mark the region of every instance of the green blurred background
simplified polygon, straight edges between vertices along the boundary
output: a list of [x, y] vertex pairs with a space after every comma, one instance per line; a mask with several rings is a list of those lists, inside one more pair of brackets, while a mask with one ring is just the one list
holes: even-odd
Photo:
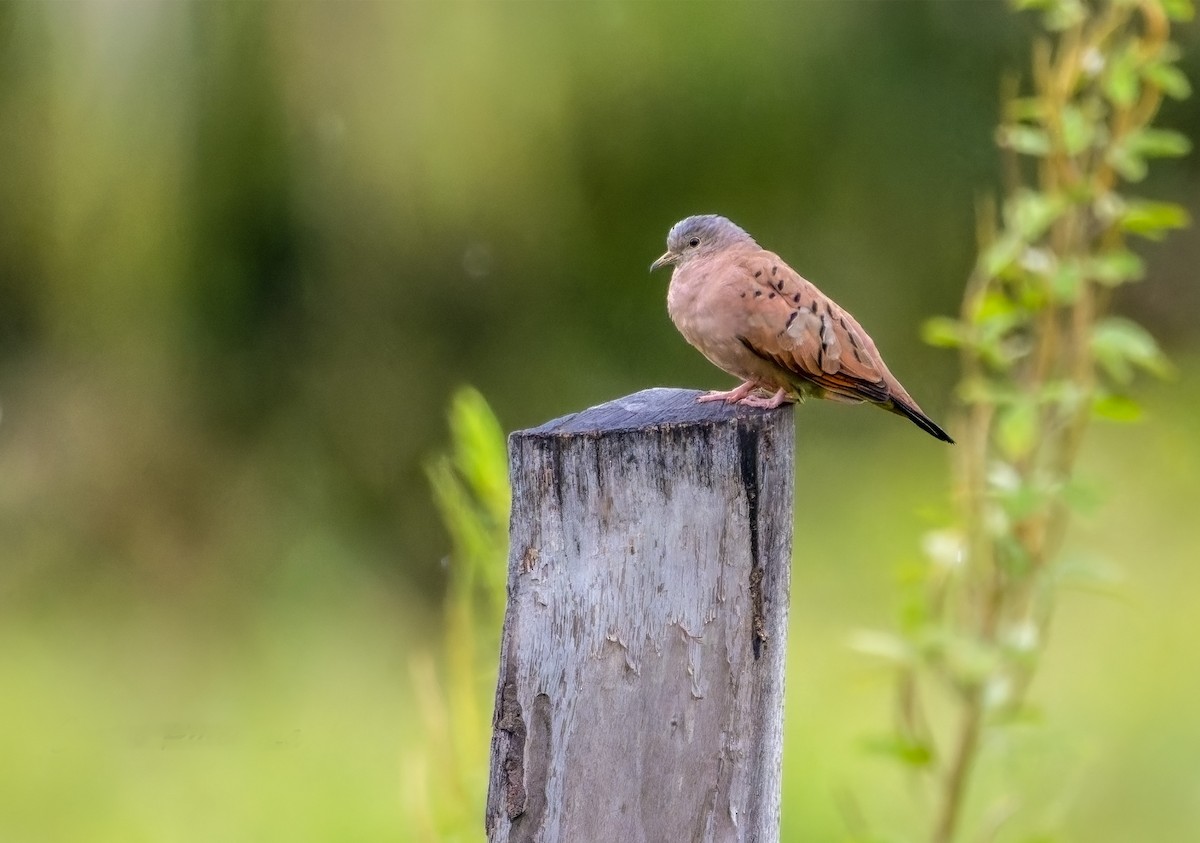
[[[442, 685], [448, 653], [443, 608], [450, 538], [439, 525], [423, 465], [448, 442], [444, 411], [457, 385], [477, 385], [509, 431], [652, 385], [731, 386], [676, 334], [665, 315], [665, 277], [646, 274], [673, 221], [696, 212], [726, 213], [858, 315], [926, 411], [948, 417], [955, 359], [918, 342], [921, 318], [953, 311], [973, 260], [974, 199], [998, 185], [992, 140], [1002, 73], [1025, 68], [1035, 21], [992, 2], [602, 3], [224, 3], [197, 2], [0, 3], [0, 685], [0, 841], [480, 840], [479, 790], [486, 751], [489, 662], [480, 661], [478, 710], [465, 712]], [[1176, 381], [1146, 387], [1148, 420], [1136, 427], [1097, 426], [1081, 466], [1105, 500], [1075, 531], [1072, 554], [1106, 556], [1123, 572], [1108, 596], [1067, 593], [1036, 696], [1047, 722], [988, 749], [980, 791], [1020, 796], [1009, 839], [1193, 840], [1200, 831], [1200, 483], [1200, 331], [1200, 234], [1194, 229], [1142, 250], [1151, 275], [1119, 302], [1160, 336], [1180, 367]], [[798, 483], [784, 824], [786, 841], [844, 839], [847, 812], [900, 839], [920, 815], [900, 774], [860, 749], [861, 737], [887, 728], [889, 676], [844, 646], [853, 629], [889, 624], [904, 568], [919, 556], [920, 533], [945, 517], [947, 450], [895, 418], [861, 409], [808, 404], [798, 415]], [[1160, 163], [1143, 192], [1200, 210], [1200, 159]], [[1162, 123], [1200, 139], [1200, 99], [1166, 105]], [[1195, 24], [1179, 32], [1190, 77], [1200, 79]], [[467, 761], [448, 772], [436, 763], [448, 739]], [[484, 645], [497, 634], [489, 618], [472, 631]]]

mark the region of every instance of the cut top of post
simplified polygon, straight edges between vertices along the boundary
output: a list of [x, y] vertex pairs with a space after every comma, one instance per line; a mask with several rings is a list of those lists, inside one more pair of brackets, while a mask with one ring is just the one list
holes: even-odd
[[703, 425], [745, 417], [763, 416], [773, 412], [738, 404], [728, 404], [722, 401], [698, 403], [696, 399], [703, 393], [696, 390], [665, 388], [651, 388], [553, 420], [534, 428], [517, 432], [517, 436], [545, 437], [561, 435], [600, 435], [664, 427]]

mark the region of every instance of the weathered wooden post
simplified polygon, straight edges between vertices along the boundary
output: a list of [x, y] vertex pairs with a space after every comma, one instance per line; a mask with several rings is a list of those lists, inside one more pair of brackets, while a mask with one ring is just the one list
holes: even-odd
[[486, 826], [490, 843], [662, 843], [666, 841], [774, 841], [778, 840], [784, 679], [793, 493], [793, 430], [791, 409], [768, 411], [697, 402], [693, 390], [651, 389], [510, 436], [509, 453], [513, 495], [507, 605], [494, 719]]

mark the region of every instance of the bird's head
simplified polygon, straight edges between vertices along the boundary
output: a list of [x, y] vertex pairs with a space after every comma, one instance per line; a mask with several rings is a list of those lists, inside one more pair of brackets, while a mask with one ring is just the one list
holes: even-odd
[[651, 271], [670, 265], [681, 266], [696, 258], [709, 255], [739, 244], [755, 245], [753, 239], [742, 229], [722, 216], [709, 214], [689, 217], [675, 224], [671, 229], [667, 238], [668, 250], [651, 265]]

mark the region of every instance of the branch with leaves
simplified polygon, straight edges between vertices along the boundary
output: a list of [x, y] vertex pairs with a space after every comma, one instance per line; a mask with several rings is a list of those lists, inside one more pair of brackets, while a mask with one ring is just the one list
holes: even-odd
[[[964, 806], [981, 749], [991, 736], [1021, 716], [1050, 624], [1063, 544], [1072, 513], [1088, 496], [1073, 477], [1077, 456], [1092, 417], [1134, 421], [1140, 413], [1128, 390], [1139, 369], [1161, 376], [1170, 368], [1151, 334], [1131, 320], [1109, 314], [1114, 289], [1144, 277], [1144, 262], [1126, 243], [1131, 235], [1157, 240], [1189, 222], [1182, 206], [1130, 195], [1127, 186], [1145, 178], [1150, 159], [1188, 154], [1191, 144], [1179, 133], [1151, 126], [1164, 97], [1187, 98], [1191, 87], [1175, 63], [1180, 51], [1170, 40], [1170, 22], [1192, 16], [1191, 0], [1021, 0], [1016, 6], [1041, 10], [1045, 32], [1035, 43], [1027, 93], [1010, 84], [997, 141], [1004, 155], [1006, 179], [1004, 203], [981, 203], [978, 228], [980, 254], [957, 318], [933, 318], [924, 329], [928, 343], [958, 349], [961, 359], [959, 447], [955, 455], [956, 524], [926, 537], [928, 563], [917, 598], [909, 603], [899, 636], [867, 635], [863, 647], [897, 662], [895, 729], [885, 746], [928, 784], [933, 793], [928, 839], [933, 843], [964, 839]], [[991, 800], [969, 839], [989, 840], [1014, 807], [1013, 799]]]

